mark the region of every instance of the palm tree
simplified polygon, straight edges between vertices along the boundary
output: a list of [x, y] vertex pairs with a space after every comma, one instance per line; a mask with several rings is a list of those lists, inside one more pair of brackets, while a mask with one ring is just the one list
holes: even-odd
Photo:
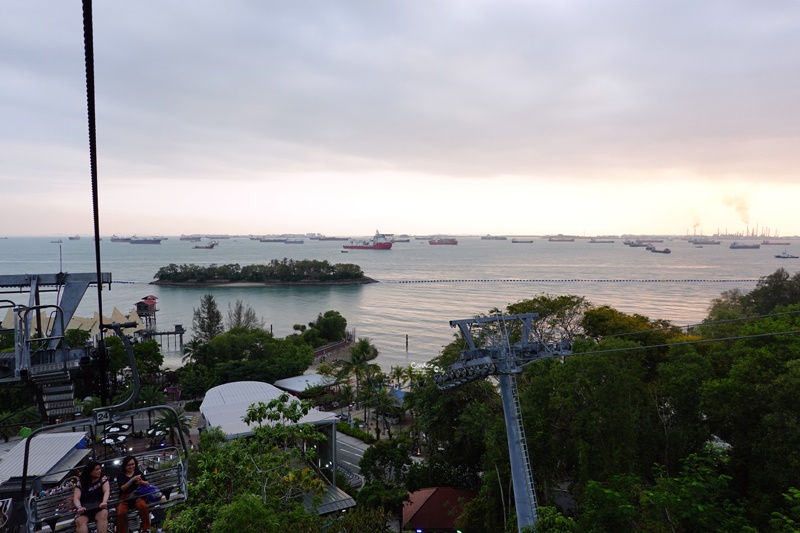
[[355, 398], [355, 392], [352, 386], [348, 384], [340, 386], [337, 397], [337, 401], [339, 402], [341, 408], [341, 412], [343, 415], [343, 406], [351, 404]]
[[[412, 393], [420, 387], [421, 380], [424, 375], [421, 370], [410, 365], [408, 365], [405, 370], [407, 379], [409, 383], [409, 389]], [[411, 424], [414, 425], [415, 414], [414, 395], [410, 394], [405, 396], [403, 409], [408, 411], [411, 416]]]
[[362, 379], [364, 385], [361, 402], [364, 407], [364, 419], [368, 421], [367, 414], [367, 406], [371, 404], [377, 392], [383, 388], [387, 378], [378, 365], [374, 364], [369, 364], [365, 369]]
[[404, 375], [405, 381], [409, 382], [409, 388], [413, 389], [416, 385], [423, 374], [420, 370], [413, 366], [409, 365], [404, 369]]
[[370, 366], [378, 366], [369, 362], [373, 360], [377, 357], [378, 353], [376, 349], [369, 338], [359, 338], [357, 342], [350, 348], [349, 358], [337, 361], [337, 364], [340, 368], [338, 375], [341, 378], [353, 375], [356, 381], [356, 397], [360, 397], [360, 382]]
[[178, 407], [174, 412], [171, 410], [164, 410], [161, 418], [156, 421], [153, 425], [154, 428], [165, 432], [170, 436], [171, 445], [176, 446], [176, 431], [188, 436], [190, 431], [188, 417], [182, 408]]
[[393, 383], [397, 383], [398, 389], [402, 390], [403, 383], [406, 377], [406, 373], [405, 369], [401, 366], [392, 366], [389, 373], [389, 377]]
[[369, 404], [375, 409], [376, 415], [376, 437], [379, 438], [379, 431], [377, 420], [378, 414], [382, 415], [384, 426], [387, 431], [388, 437], [390, 440], [392, 437], [391, 428], [389, 420], [387, 415], [394, 410], [396, 406], [393, 398], [388, 393], [388, 389], [383, 388], [375, 392]]
[[183, 349], [182, 363], [187, 364], [187, 363], [198, 362], [202, 359], [202, 353], [206, 346], [206, 343], [197, 338], [192, 338], [191, 340], [184, 344]]
[[[153, 385], [145, 385], [140, 390], [136, 402], [137, 407], [143, 407], [163, 405], [166, 400], [165, 396], [161, 390]], [[148, 426], [152, 425], [152, 411], [147, 411], [148, 419]]]

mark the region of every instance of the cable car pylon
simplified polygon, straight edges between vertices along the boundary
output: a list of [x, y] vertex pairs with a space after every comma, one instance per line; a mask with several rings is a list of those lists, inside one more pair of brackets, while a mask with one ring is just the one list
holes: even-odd
[[525, 365], [544, 359], [571, 355], [571, 341], [557, 332], [543, 332], [537, 326], [538, 313], [492, 316], [450, 321], [450, 326], [459, 329], [467, 345], [460, 355], [460, 360], [432, 377], [439, 390], [447, 390], [492, 375], [498, 378], [506, 427], [518, 530], [535, 525], [537, 518], [537, 503], [529, 453], [525, 436], [517, 389], [516, 378]]

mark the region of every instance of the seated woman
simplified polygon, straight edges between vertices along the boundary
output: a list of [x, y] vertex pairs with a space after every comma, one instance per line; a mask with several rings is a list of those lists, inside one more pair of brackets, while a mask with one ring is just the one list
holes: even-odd
[[117, 477], [117, 481], [120, 491], [120, 501], [117, 507], [116, 529], [116, 533], [128, 533], [128, 511], [130, 506], [134, 505], [139, 512], [141, 522], [140, 531], [150, 531], [150, 514], [147, 504], [143, 498], [136, 497], [135, 492], [138, 488], [149, 485], [149, 483], [138, 467], [138, 462], [136, 458], [132, 456], [127, 456], [123, 459], [121, 470]]
[[108, 478], [102, 474], [102, 468], [100, 464], [94, 461], [89, 461], [85, 466], [73, 491], [73, 502], [77, 511], [75, 522], [77, 533], [88, 533], [88, 522], [95, 521], [97, 533], [108, 533], [108, 515], [107, 506], [110, 493]]

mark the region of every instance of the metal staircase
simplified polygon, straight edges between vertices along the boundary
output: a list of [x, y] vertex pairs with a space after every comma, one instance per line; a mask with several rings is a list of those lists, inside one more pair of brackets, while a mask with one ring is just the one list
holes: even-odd
[[534, 483], [527, 441], [525, 434], [521, 408], [519, 398], [516, 375], [511, 375], [510, 380], [513, 399], [514, 411], [514, 415], [518, 428], [518, 432], [520, 439], [520, 449], [526, 477], [528, 481], [527, 486], [529, 493], [528, 497], [533, 504], [534, 516], [534, 521], [536, 518], [538, 506], [534, 487]]
[[41, 398], [40, 410], [44, 409], [43, 416], [47, 419], [56, 419], [68, 415], [81, 414], [81, 409], [75, 405], [75, 390], [73, 382], [68, 371], [64, 370], [55, 372], [45, 372], [32, 374], [30, 380], [39, 389]]

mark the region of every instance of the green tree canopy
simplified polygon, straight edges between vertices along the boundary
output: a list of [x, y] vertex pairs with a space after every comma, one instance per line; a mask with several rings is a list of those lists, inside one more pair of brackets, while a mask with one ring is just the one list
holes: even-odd
[[338, 312], [333, 310], [329, 310], [317, 317], [316, 321], [308, 325], [319, 331], [321, 337], [328, 342], [333, 342], [341, 340], [345, 338], [347, 324], [347, 320]]
[[757, 284], [756, 288], [747, 294], [743, 302], [746, 312], [750, 315], [762, 315], [770, 313], [778, 307], [783, 307], [800, 303], [800, 271], [791, 276], [784, 268], [780, 268], [771, 275], [761, 278]]
[[200, 307], [193, 310], [193, 316], [192, 327], [194, 338], [198, 339], [201, 343], [208, 343], [215, 337], [224, 331], [223, 324], [223, 317], [212, 294], [205, 294], [201, 300]]
[[271, 282], [294, 282], [313, 281], [317, 282], [359, 280], [366, 278], [360, 266], [352, 264], [332, 264], [325, 260], [292, 260], [285, 258], [281, 260], [274, 259], [265, 264], [247, 265], [242, 267], [238, 264], [200, 266], [195, 264], [171, 264], [158, 270], [154, 277], [158, 281], [178, 283], [194, 283], [211, 281], [244, 282], [266, 283]]
[[228, 304], [227, 318], [225, 324], [228, 330], [239, 328], [249, 329], [264, 328], [264, 321], [258, 317], [254, 309], [248, 305], [245, 305], [241, 299], [237, 299], [233, 305]]
[[270, 383], [280, 379], [302, 374], [313, 361], [313, 349], [305, 344], [298, 344], [286, 339], [276, 339], [271, 333], [258, 329], [237, 328], [217, 336], [208, 344], [203, 364], [212, 369], [214, 383], [218, 384], [245, 379], [259, 379]]

